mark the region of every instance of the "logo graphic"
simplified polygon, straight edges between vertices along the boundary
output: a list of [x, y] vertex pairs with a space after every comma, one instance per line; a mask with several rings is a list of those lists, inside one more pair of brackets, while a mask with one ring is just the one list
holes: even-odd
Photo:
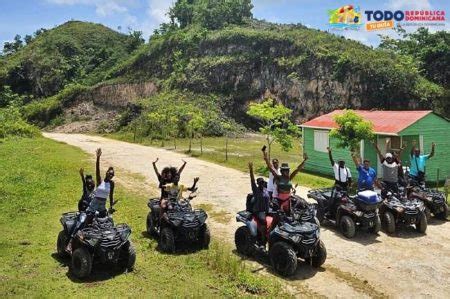
[[363, 25], [362, 20], [361, 12], [359, 7], [355, 7], [352, 5], [346, 5], [337, 9], [328, 11], [329, 19], [329, 23], [332, 28], [337, 29], [342, 29], [340, 30], [347, 29], [358, 30]]
[[394, 28], [396, 22], [402, 26], [423, 26], [440, 25], [445, 26], [445, 10], [404, 10], [406, 11], [399, 10], [395, 11], [385, 10], [384, 11], [380, 10], [366, 10], [365, 14], [367, 18], [366, 30], [369, 31], [377, 30]]

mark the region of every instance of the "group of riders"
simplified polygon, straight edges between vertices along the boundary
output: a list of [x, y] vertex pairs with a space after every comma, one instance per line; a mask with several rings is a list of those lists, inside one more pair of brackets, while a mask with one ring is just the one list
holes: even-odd
[[[304, 153], [302, 162], [291, 172], [288, 163], [279, 163], [279, 159], [270, 159], [264, 146], [262, 150], [264, 160], [269, 170], [269, 179], [267, 183], [262, 177], [255, 180], [252, 161], [248, 163], [251, 181], [252, 195], [250, 199], [251, 211], [259, 222], [252, 222], [253, 229], [257, 230], [262, 238], [262, 246], [266, 243], [265, 237], [267, 228], [266, 217], [270, 209], [275, 203], [280, 211], [289, 214], [292, 209], [292, 194], [294, 190], [292, 180], [303, 168], [309, 156]], [[372, 190], [376, 187], [394, 192], [398, 192], [399, 185], [405, 187], [410, 180], [420, 183], [425, 180], [425, 168], [427, 160], [434, 155], [435, 146], [433, 142], [430, 154], [423, 155], [413, 140], [410, 156], [409, 172], [406, 176], [400, 157], [402, 151], [406, 148], [406, 143], [396, 152], [389, 152], [383, 155], [375, 142], [373, 145], [378, 154], [383, 171], [381, 182], [377, 179], [377, 174], [375, 170], [367, 159], [361, 160], [355, 152], [351, 153], [358, 175], [357, 191]], [[71, 234], [71, 239], [66, 248], [67, 252], [72, 252], [72, 241], [78, 231], [86, 225], [90, 224], [96, 215], [100, 217], [107, 216], [106, 202], [109, 198], [110, 207], [109, 212], [114, 212], [113, 206], [118, 201], [114, 201], [114, 167], [108, 167], [103, 180], [100, 171], [100, 158], [102, 154], [101, 149], [96, 149], [96, 175], [95, 182], [92, 175], [84, 175], [84, 169], [79, 169], [82, 182], [82, 196], [78, 204], [78, 208], [81, 214]], [[165, 167], [159, 172], [156, 159], [152, 164], [159, 183], [158, 187], [161, 189], [160, 214], [161, 218], [167, 217], [165, 211], [172, 209], [172, 203], [182, 199], [183, 192], [188, 191], [194, 192], [199, 178], [195, 178], [192, 186], [188, 187], [180, 183], [180, 177], [187, 163], [185, 160], [179, 169], [175, 167]], [[352, 184], [351, 172], [342, 159], [337, 162], [333, 159], [331, 148], [327, 148], [335, 179], [334, 190], [348, 191]], [[336, 200], [333, 204], [337, 204]]]
[[[371, 167], [370, 161], [367, 159], [362, 160], [355, 151], [351, 151], [351, 155], [356, 167], [358, 174], [357, 191], [372, 190], [376, 187], [384, 191], [399, 192], [399, 186], [408, 187], [410, 182], [417, 184], [422, 184], [425, 179], [425, 170], [427, 160], [434, 156], [435, 146], [433, 142], [430, 154], [422, 154], [415, 141], [413, 141], [410, 156], [410, 161], [409, 172], [406, 173], [400, 158], [402, 152], [406, 146], [405, 142], [398, 151], [387, 152], [383, 154], [376, 143], [373, 143], [382, 167], [382, 176], [381, 180], [377, 180], [377, 173], [375, 169]], [[278, 159], [270, 160], [264, 146], [262, 150], [264, 160], [269, 170], [269, 179], [267, 184], [263, 178], [259, 178], [255, 181], [253, 170], [253, 165], [250, 161], [249, 166], [252, 190], [251, 203], [251, 211], [258, 221], [252, 221], [253, 229], [257, 229], [262, 239], [262, 246], [265, 246], [265, 237], [267, 228], [266, 217], [270, 207], [275, 203], [280, 210], [287, 214], [291, 211], [293, 198], [292, 193], [294, 190], [292, 180], [303, 168], [308, 157], [305, 152], [303, 162], [291, 173], [288, 163], [281, 163], [281, 167]], [[327, 149], [335, 180], [333, 190], [333, 194], [337, 191], [348, 192], [352, 186], [352, 175], [344, 160], [335, 161], [332, 154], [332, 150], [329, 146]], [[339, 204], [339, 197], [332, 195], [333, 201], [330, 205], [335, 206]], [[319, 206], [323, 206], [325, 203], [318, 202]], [[386, 144], [387, 149], [389, 146], [389, 139]], [[406, 188], [411, 192], [412, 188]]]
[[[102, 180], [100, 169], [100, 159], [102, 152], [100, 148], [96, 150], [96, 180], [94, 181], [92, 175], [85, 175], [83, 167], [79, 171], [82, 183], [82, 195], [78, 203], [78, 209], [80, 213], [78, 220], [71, 233], [71, 238], [66, 248], [67, 252], [71, 253], [73, 240], [78, 231], [87, 225], [91, 224], [95, 216], [100, 217], [105, 217], [110, 213], [114, 212], [114, 206], [118, 201], [114, 199], [114, 183], [113, 178], [115, 173], [113, 167], [109, 167], [106, 172], [104, 179]], [[159, 183], [158, 187], [161, 189], [160, 217], [163, 218], [167, 217], [166, 211], [173, 208], [172, 202], [182, 199], [183, 192], [188, 191], [194, 192], [197, 190], [196, 185], [199, 180], [199, 177], [194, 178], [194, 182], [191, 187], [187, 187], [179, 182], [181, 174], [187, 163], [184, 159], [182, 166], [178, 169], [175, 167], [164, 167], [160, 173], [156, 165], [158, 158], [152, 164]], [[106, 203], [109, 198], [110, 206], [109, 210], [106, 209]]]

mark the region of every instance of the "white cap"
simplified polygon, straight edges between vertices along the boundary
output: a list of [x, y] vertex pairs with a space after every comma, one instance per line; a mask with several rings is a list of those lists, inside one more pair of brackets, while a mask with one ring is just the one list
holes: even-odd
[[386, 158], [393, 158], [393, 155], [391, 153], [387, 153], [386, 156]]

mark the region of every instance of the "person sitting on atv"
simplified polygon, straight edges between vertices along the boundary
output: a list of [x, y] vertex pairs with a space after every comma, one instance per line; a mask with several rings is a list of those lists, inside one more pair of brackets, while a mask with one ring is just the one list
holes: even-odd
[[89, 205], [94, 193], [95, 185], [92, 175], [84, 175], [84, 169], [82, 168], [81, 167], [79, 172], [81, 177], [82, 183], [82, 195], [78, 203], [78, 208], [79, 212], [84, 212], [87, 208]]
[[258, 222], [254, 221], [251, 222], [251, 229], [254, 231], [259, 231], [259, 236], [261, 236], [261, 244], [259, 245], [265, 246], [266, 242], [266, 231], [267, 229], [266, 216], [269, 211], [269, 207], [270, 197], [269, 193], [266, 187], [266, 181], [262, 178], [258, 178], [255, 184], [255, 179], [253, 169], [253, 163], [249, 162], [248, 164], [250, 176], [252, 192], [251, 207], [251, 211], [254, 216], [258, 219]]
[[370, 168], [370, 162], [368, 159], [364, 159], [363, 163], [361, 163], [361, 159], [358, 156], [356, 152], [351, 152], [352, 158], [355, 164], [356, 168], [358, 172], [358, 193], [359, 191], [370, 190], [374, 191], [374, 186], [377, 182], [377, 175], [375, 169], [374, 170], [371, 166]]
[[86, 223], [88, 224], [92, 222], [92, 221], [97, 211], [100, 217], [105, 217], [107, 214], [106, 206], [106, 202], [109, 196], [110, 204], [110, 211], [113, 212], [113, 206], [118, 201], [114, 201], [114, 182], [112, 179], [115, 175], [113, 167], [109, 167], [106, 173], [103, 182], [100, 173], [100, 159], [102, 152], [99, 147], [96, 151], [97, 160], [96, 158], [96, 189], [94, 190], [93, 197], [86, 211], [86, 217], [81, 217], [75, 226], [72, 233], [71, 238], [66, 248], [66, 251], [71, 252], [73, 239], [75, 235], [82, 226]]
[[262, 149], [263, 155], [264, 160], [271, 173], [273, 174], [277, 189], [277, 199], [279, 203], [280, 207], [285, 213], [289, 215], [291, 208], [291, 204], [290, 200], [291, 198], [292, 180], [304, 166], [305, 162], [307, 161], [308, 157], [306, 153], [302, 154], [304, 159], [292, 173], [290, 173], [290, 169], [288, 163], [282, 163], [280, 169], [280, 174], [277, 173], [277, 171], [270, 162], [268, 156], [265, 145]]
[[[383, 174], [382, 180], [386, 189], [394, 193], [398, 193], [399, 189], [398, 188], [398, 178], [399, 180], [398, 171], [400, 163], [398, 159], [394, 157], [393, 153], [388, 153], [384, 156], [381, 152], [377, 144], [373, 142], [373, 144], [380, 160], [380, 162], [382, 165], [382, 171], [383, 169], [382, 176]], [[396, 157], [400, 157], [402, 151], [406, 146], [401, 147]], [[386, 144], [388, 148], [389, 139]]]
[[163, 198], [160, 205], [163, 212], [161, 215], [162, 218], [166, 217], [166, 213], [165, 213], [168, 209], [172, 209], [171, 200], [175, 200], [178, 201], [183, 198], [182, 197], [182, 193], [185, 191], [189, 191], [194, 192], [197, 190], [196, 185], [199, 180], [199, 178], [198, 177], [194, 178], [194, 181], [192, 186], [188, 188], [183, 184], [179, 184], [179, 179], [180, 179], [179, 175], [175, 175], [174, 180], [173, 178], [173, 183], [163, 185], [163, 188], [167, 195], [167, 197]]
[[181, 174], [185, 167], [187, 163], [186, 161], [182, 160], [183, 161], [183, 165], [178, 170], [174, 167], [167, 167], [163, 168], [162, 172], [160, 174], [156, 165], [156, 164], [159, 160], [159, 158], [155, 158], [157, 159], [153, 162], [152, 162], [154, 170], [157, 176], [159, 182], [159, 186], [158, 186], [161, 190], [161, 199], [167, 198], [167, 191], [162, 187], [167, 184], [173, 183], [175, 176], [181, 177]]
[[416, 142], [417, 141], [413, 140], [412, 147], [410, 155], [410, 169], [409, 176], [419, 184], [425, 181], [425, 169], [427, 160], [433, 157], [435, 152], [435, 144], [433, 141], [430, 154], [426, 155], [421, 155], [420, 149], [416, 146]]

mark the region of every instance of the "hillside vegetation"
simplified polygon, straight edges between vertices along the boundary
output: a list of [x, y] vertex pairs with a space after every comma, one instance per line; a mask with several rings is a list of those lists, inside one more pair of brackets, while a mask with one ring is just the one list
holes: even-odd
[[[108, 126], [98, 125], [98, 130], [135, 130], [138, 125], [141, 132], [153, 138], [191, 137], [194, 131], [182, 128], [178, 136], [156, 130], [154, 119], [172, 120], [179, 124], [182, 118], [187, 125], [196, 113], [208, 110], [213, 112], [201, 114], [204, 121], [215, 119], [214, 129], [197, 130], [199, 134], [216, 136], [243, 129], [237, 123], [255, 129], [258, 123], [245, 113], [250, 101], [271, 97], [293, 110], [293, 120], [301, 122], [337, 108], [375, 109], [431, 109], [446, 116], [450, 116], [448, 85], [444, 75], [438, 78], [435, 71], [430, 70], [430, 65], [448, 68], [450, 62], [445, 51], [449, 46], [450, 40], [447, 33], [427, 34], [427, 39], [404, 36], [405, 46], [386, 38], [377, 50], [358, 42], [300, 25], [279, 25], [253, 19], [250, 0], [217, 1], [195, 0], [177, 0], [168, 12], [171, 21], [160, 26], [144, 45], [139, 33], [124, 35], [97, 24], [72, 21], [42, 33], [26, 45], [0, 59], [0, 85], [10, 86], [13, 92], [27, 96], [23, 113], [25, 118], [42, 127], [50, 125], [54, 127], [75, 120], [101, 120], [107, 118]], [[122, 105], [117, 105], [119, 95], [143, 83], [157, 86], [149, 93], [135, 92], [132, 96], [124, 97]], [[167, 113], [164, 105], [153, 103], [177, 103], [178, 97], [185, 108], [183, 113]], [[87, 102], [92, 110], [98, 109], [109, 113], [85, 113]], [[414, 48], [426, 49], [415, 55]], [[102, 101], [96, 101], [96, 96], [101, 93]], [[114, 101], [114, 105], [109, 105], [108, 98]]]
[[125, 58], [138, 46], [134, 38], [117, 32], [99, 24], [76, 21], [70, 21], [53, 29], [44, 31], [38, 35], [27, 44], [16, 51], [0, 59], [0, 86], [7, 85], [11, 87], [14, 92], [36, 98], [47, 97], [55, 94], [68, 84], [73, 82], [89, 85], [97, 83], [103, 80], [106, 71]]

